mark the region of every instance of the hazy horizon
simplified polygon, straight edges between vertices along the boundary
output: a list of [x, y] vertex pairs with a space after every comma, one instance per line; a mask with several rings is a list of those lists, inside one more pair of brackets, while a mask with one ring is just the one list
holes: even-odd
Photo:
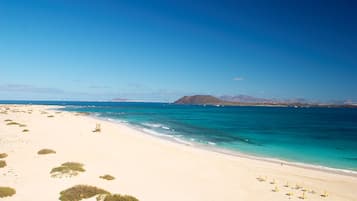
[[357, 101], [357, 16], [356, 11], [357, 1], [283, 1], [279, 0], [269, 1], [162, 1], [158, 0], [150, 1], [27, 1], [14, 0], [0, 2], [0, 89], [0, 100], [65, 100], [102, 101], [120, 98], [134, 100], [171, 102], [185, 95], [206, 94], [217, 96], [228, 95], [245, 95], [263, 98], [289, 99], [302, 98], [312, 101], [328, 102], [335, 101]]

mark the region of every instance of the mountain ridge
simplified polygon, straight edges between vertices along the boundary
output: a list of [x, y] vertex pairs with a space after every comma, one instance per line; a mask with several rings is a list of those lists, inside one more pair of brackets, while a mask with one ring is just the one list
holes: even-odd
[[310, 102], [304, 99], [298, 98], [300, 99], [289, 99], [285, 100], [273, 99], [259, 98], [251, 96], [244, 95], [230, 96], [223, 96], [217, 97], [210, 95], [194, 95], [190, 96], [184, 96], [173, 102], [175, 104], [198, 105], [212, 105], [243, 106], [275, 106], [298, 107], [350, 107], [357, 108], [357, 104], [342, 103], [344, 104], [326, 104], [322, 103]]

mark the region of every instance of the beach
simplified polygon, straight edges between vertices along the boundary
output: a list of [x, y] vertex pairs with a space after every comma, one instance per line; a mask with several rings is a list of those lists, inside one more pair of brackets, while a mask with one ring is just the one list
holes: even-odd
[[[75, 185], [82, 184], [100, 187], [110, 192], [131, 195], [142, 201], [183, 201], [223, 200], [227, 201], [244, 200], [300, 200], [304, 198], [308, 200], [331, 200], [352, 201], [357, 199], [357, 180], [356, 176], [294, 166], [250, 158], [234, 156], [177, 143], [149, 135], [123, 124], [106, 121], [94, 118], [86, 114], [72, 112], [56, 111], [57, 106], [23, 105], [0, 105], [0, 153], [6, 153], [7, 157], [0, 159], [6, 161], [6, 166], [0, 169], [0, 186], [7, 186], [15, 189], [17, 193], [12, 196], [0, 199], [17, 201], [28, 200], [58, 200], [60, 192]], [[85, 171], [71, 177], [56, 178], [51, 176], [51, 169], [66, 162], [75, 162], [82, 163]], [[54, 150], [56, 154], [38, 155], [38, 151], [45, 148]], [[98, 178], [107, 173], [116, 178], [110, 181]], [[100, 123], [101, 132], [92, 132]], [[10, 120], [18, 124], [9, 125]]]

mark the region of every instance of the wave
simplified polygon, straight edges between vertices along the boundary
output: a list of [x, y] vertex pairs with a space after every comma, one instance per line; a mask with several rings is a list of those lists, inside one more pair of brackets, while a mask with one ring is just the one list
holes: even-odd
[[147, 127], [154, 128], [160, 128], [166, 130], [171, 130], [171, 128], [167, 126], [157, 123], [149, 123], [145, 122], [147, 123], [143, 123], [141, 124]]
[[160, 133], [150, 129], [142, 128], [141, 130], [145, 132], [145, 133], [152, 134], [152, 135], [164, 137], [169, 138], [173, 138], [174, 136], [172, 135]]
[[216, 145], [216, 143], [208, 141], [207, 144], [212, 145]]
[[128, 121], [120, 119], [106, 118], [105, 119], [105, 120], [116, 123], [128, 123]]

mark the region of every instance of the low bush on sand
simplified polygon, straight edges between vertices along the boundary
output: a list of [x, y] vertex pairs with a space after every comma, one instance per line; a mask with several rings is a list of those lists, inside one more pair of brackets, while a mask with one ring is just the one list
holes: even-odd
[[15, 189], [8, 187], [1, 187], [0, 185], [0, 198], [7, 197], [9, 197], [15, 194], [16, 193]]
[[128, 195], [112, 194], [109, 192], [103, 189], [94, 186], [84, 185], [77, 185], [60, 192], [60, 198], [58, 198], [62, 201], [79, 201], [83, 199], [86, 199], [91, 198], [95, 196], [97, 201], [139, 201], [138, 199], [132, 196]]
[[97, 197], [97, 200], [100, 201], [139, 201], [138, 199], [132, 196], [128, 195], [112, 194], [108, 194], [106, 195], [102, 195]]
[[75, 162], [65, 162], [67, 163], [63, 163], [61, 166], [53, 168], [50, 173], [52, 177], [69, 177], [76, 176], [81, 172], [85, 172], [85, 169], [83, 168], [83, 164]]
[[38, 151], [37, 154], [41, 155], [50, 154], [55, 154], [56, 152], [56, 151], [49, 149], [42, 149]]
[[7, 123], [7, 125], [19, 125], [19, 123], [11, 121], [12, 122]]
[[24, 124], [19, 124], [19, 127], [26, 127], [28, 125]]
[[5, 153], [0, 153], [0, 158], [6, 158], [8, 155]]
[[52, 118], [54, 117], [54, 115], [50, 115], [47, 117]]
[[107, 174], [99, 177], [102, 179], [109, 180], [113, 180], [116, 178], [110, 175]]
[[108, 194], [110, 193], [105, 190], [101, 189], [94, 186], [84, 185], [77, 185], [60, 192], [60, 198], [58, 198], [62, 201], [78, 201], [84, 199], [90, 198], [94, 196], [106, 194]]
[[24, 129], [24, 130], [21, 131], [23, 132], [29, 132], [29, 130], [28, 129]]
[[7, 122], [11, 122], [13, 120], [9, 119], [7, 119], [3, 121]]
[[2, 168], [6, 166], [7, 165], [5, 160], [0, 160], [0, 168]]

